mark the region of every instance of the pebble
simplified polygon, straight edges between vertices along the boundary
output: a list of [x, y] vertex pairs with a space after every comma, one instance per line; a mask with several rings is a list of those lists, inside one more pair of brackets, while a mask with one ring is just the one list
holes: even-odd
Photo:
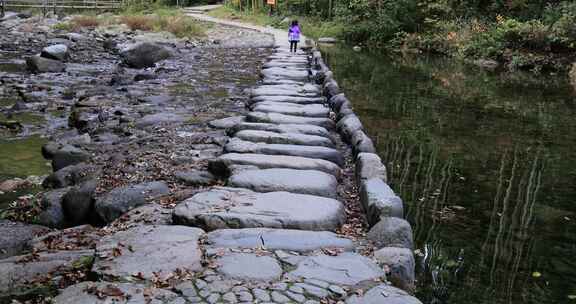
[[284, 295], [277, 291], [273, 291], [271, 295], [273, 301], [279, 303], [286, 303], [290, 302], [290, 299]]
[[261, 289], [258, 288], [253, 290], [253, 293], [257, 300], [261, 301], [262, 302], [268, 302], [272, 299], [271, 298], [268, 292], [262, 289]]

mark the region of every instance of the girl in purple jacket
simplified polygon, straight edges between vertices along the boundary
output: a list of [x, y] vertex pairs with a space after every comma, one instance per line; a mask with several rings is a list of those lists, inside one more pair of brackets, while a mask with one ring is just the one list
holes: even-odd
[[290, 51], [296, 52], [297, 50], [297, 45], [300, 39], [300, 38], [301, 31], [298, 24], [298, 21], [294, 20], [291, 24], [291, 25], [288, 31], [288, 39], [290, 43]]

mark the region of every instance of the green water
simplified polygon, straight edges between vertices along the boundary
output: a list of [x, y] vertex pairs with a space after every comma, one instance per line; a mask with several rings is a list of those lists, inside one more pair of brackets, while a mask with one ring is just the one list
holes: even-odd
[[434, 58], [390, 58], [376, 54], [356, 53], [343, 47], [325, 49], [325, 55], [339, 83], [353, 104], [369, 133], [375, 140], [380, 155], [387, 166], [389, 182], [406, 203], [405, 216], [414, 229], [417, 258], [418, 287], [417, 296], [425, 303], [469, 304], [476, 303], [576, 303], [576, 118], [576, 98], [564, 77], [550, 75], [538, 77], [527, 74], [492, 72], [449, 60]]

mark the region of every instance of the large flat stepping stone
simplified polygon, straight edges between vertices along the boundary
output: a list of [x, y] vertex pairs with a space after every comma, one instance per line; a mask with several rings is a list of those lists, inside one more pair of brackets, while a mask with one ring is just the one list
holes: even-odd
[[304, 105], [288, 103], [276, 102], [259, 102], [251, 105], [251, 110], [259, 112], [278, 113], [298, 116], [311, 117], [329, 117], [330, 113], [330, 108], [320, 104], [316, 104]]
[[418, 299], [410, 295], [406, 292], [393, 286], [382, 284], [372, 288], [366, 292], [362, 295], [354, 295], [346, 300], [346, 304], [423, 304]]
[[266, 131], [252, 130], [244, 130], [236, 133], [234, 136], [239, 139], [246, 141], [263, 143], [274, 144], [281, 144], [302, 145], [313, 146], [334, 147], [333, 141], [329, 138], [321, 136], [292, 133], [279, 133]]
[[300, 93], [313, 93], [322, 94], [321, 86], [310, 83], [307, 83], [302, 85], [291, 85], [287, 84], [273, 85], [261, 85], [252, 90], [252, 95], [279, 95], [277, 94], [266, 94], [270, 91], [281, 90], [290, 91]]
[[334, 284], [349, 286], [355, 286], [363, 282], [378, 279], [386, 275], [378, 265], [368, 258], [355, 253], [342, 253], [341, 255], [335, 256], [322, 255], [309, 257], [300, 262], [295, 270], [291, 271], [288, 276], [294, 279], [314, 279], [323, 281]]
[[281, 250], [302, 252], [318, 250], [324, 248], [342, 248], [348, 250], [352, 250], [354, 246], [353, 242], [349, 239], [343, 238], [332, 232], [324, 231], [315, 231], [293, 230], [279, 229], [257, 228], [248, 228], [246, 229], [226, 229], [218, 230], [208, 233], [208, 244], [215, 248], [265, 248], [268, 250]]
[[270, 61], [272, 62], [268, 62], [263, 65], [263, 68], [281, 67], [299, 67], [308, 68], [309, 66], [310, 65], [306, 62], [294, 62], [276, 61]]
[[256, 123], [244, 122], [237, 124], [231, 128], [230, 133], [231, 135], [239, 131], [246, 130], [254, 130], [267, 131], [279, 133], [297, 133], [329, 137], [331, 133], [325, 128], [321, 127], [312, 125], [290, 124], [282, 124], [260, 123]]
[[64, 289], [61, 294], [54, 298], [54, 304], [120, 304], [171, 303], [185, 303], [184, 299], [179, 297], [176, 293], [167, 290], [156, 288], [150, 288], [145, 285], [129, 283], [91, 282], [82, 282]]
[[329, 129], [334, 129], [335, 125], [334, 121], [328, 118], [319, 118], [305, 117], [275, 113], [254, 112], [250, 112], [247, 116], [247, 121], [250, 122], [273, 123], [280, 124], [299, 124], [314, 125], [322, 127]]
[[272, 281], [280, 279], [283, 273], [283, 271], [277, 260], [269, 256], [259, 256], [255, 254], [245, 253], [232, 253], [216, 259], [217, 266], [216, 271], [224, 276], [228, 279], [232, 279], [248, 281]]
[[275, 155], [271, 155], [248, 153], [243, 154], [235, 153], [228, 153], [209, 161], [209, 170], [214, 174], [218, 176], [229, 176], [229, 173], [232, 171], [230, 167], [234, 165], [246, 165], [255, 166], [261, 169], [274, 168], [286, 168], [302, 170], [316, 170], [328, 173], [333, 175], [338, 178], [341, 170], [339, 166], [332, 162], [321, 159], [315, 159], [295, 156]]
[[267, 77], [282, 78], [293, 80], [298, 80], [303, 81], [308, 80], [309, 75], [307, 70], [296, 69], [282, 68], [271, 68], [267, 69], [262, 69], [261, 74]]
[[255, 96], [250, 99], [249, 103], [268, 102], [281, 102], [301, 104], [326, 104], [326, 97], [305, 97], [297, 96], [275, 95], [266, 95], [264, 96]]
[[260, 96], [287, 96], [310, 97], [319, 97], [321, 96], [319, 91], [311, 91], [307, 92], [307, 91], [303, 89], [302, 90], [303, 86], [275, 85], [267, 85], [259, 87], [252, 90], [251, 97]]
[[173, 218], [176, 223], [193, 226], [201, 227], [209, 231], [228, 228], [255, 228], [259, 227], [309, 230], [320, 231], [324, 230], [332, 231], [338, 228], [343, 222], [345, 216], [343, 205], [337, 200], [316, 196], [283, 192], [259, 193], [244, 189], [218, 187], [208, 191], [199, 193], [179, 204], [175, 208]]
[[264, 192], [285, 191], [289, 192], [322, 196], [332, 198], [337, 198], [337, 187], [338, 183], [335, 177], [329, 174], [320, 171], [306, 170], [284, 169], [245, 170], [232, 175], [228, 180], [227, 186], [250, 189], [257, 192]]
[[271, 155], [277, 155], [296, 156], [309, 158], [326, 160], [334, 163], [339, 166], [344, 165], [344, 159], [341, 153], [337, 150], [332, 148], [320, 146], [291, 145], [285, 144], [275, 144], [255, 143], [241, 140], [237, 138], [232, 138], [225, 146], [224, 151], [230, 153], [251, 153]]
[[93, 270], [104, 277], [116, 279], [129, 279], [136, 275], [141, 278], [151, 279], [155, 277], [164, 278], [170, 275], [178, 269], [196, 271], [202, 268], [201, 262], [202, 254], [198, 242], [205, 232], [200, 229], [182, 226], [172, 226], [163, 225], [159, 226], [137, 226], [105, 237], [98, 243], [96, 248], [97, 258]]
[[287, 85], [285, 84], [294, 85], [304, 85], [310, 82], [306, 81], [300, 81], [285, 79], [274, 78], [268, 77], [266, 77], [262, 79], [262, 84], [265, 85]]

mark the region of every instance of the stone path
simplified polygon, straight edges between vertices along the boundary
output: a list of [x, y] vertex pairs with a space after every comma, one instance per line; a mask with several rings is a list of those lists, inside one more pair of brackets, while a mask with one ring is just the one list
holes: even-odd
[[[409, 226], [402, 218], [402, 202], [386, 184], [385, 168], [370, 148], [369, 139], [353, 117], [342, 118], [337, 126], [333, 118], [346, 107], [340, 105], [337, 112], [324, 93], [329, 86], [318, 80], [320, 73], [327, 73], [326, 68], [318, 64], [319, 54], [308, 52], [289, 53], [284, 31], [219, 20], [203, 15], [191, 14], [198, 19], [249, 28], [272, 34], [278, 48], [264, 66], [262, 84], [252, 90], [248, 115], [212, 122], [212, 126], [225, 128], [231, 137], [224, 149], [224, 154], [209, 161], [209, 172], [224, 181], [225, 185], [206, 189], [179, 203], [174, 210], [172, 218], [175, 225], [137, 226], [102, 238], [98, 243], [93, 271], [108, 282], [85, 282], [67, 288], [55, 299], [54, 303], [106, 303], [113, 296], [121, 303], [226, 303], [421, 303], [397, 286], [410, 291], [414, 282], [414, 262], [411, 250], [412, 233]], [[341, 133], [357, 154], [357, 180], [362, 192], [364, 206], [373, 229], [369, 234], [379, 250], [377, 255], [362, 255], [357, 249], [357, 243], [335, 233], [346, 221], [346, 209], [336, 190], [346, 159], [337, 144]], [[174, 288], [150, 288], [150, 281], [162, 287], [163, 280], [180, 281]], [[123, 196], [124, 205], [133, 204], [131, 197]], [[105, 213], [115, 218], [121, 210]]]

